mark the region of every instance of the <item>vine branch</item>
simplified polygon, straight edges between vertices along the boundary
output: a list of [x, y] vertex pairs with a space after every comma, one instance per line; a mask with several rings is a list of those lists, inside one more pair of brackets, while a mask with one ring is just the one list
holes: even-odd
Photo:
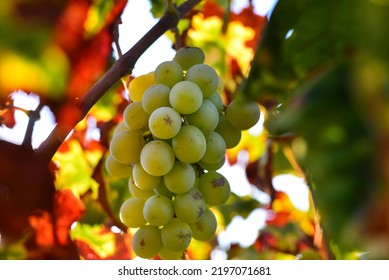
[[177, 8], [178, 13], [167, 12], [133, 47], [119, 58], [113, 65], [86, 93], [82, 99], [80, 99], [75, 108], [79, 111], [79, 117], [74, 121], [70, 123], [58, 122], [56, 126], [48, 137], [39, 147], [36, 152], [39, 157], [48, 163], [71, 131], [87, 114], [97, 101], [118, 81], [124, 76], [130, 73], [134, 67], [136, 62], [143, 53], [160, 37], [167, 31], [175, 27], [180, 19], [182, 18], [194, 8], [201, 0], [188, 0]]

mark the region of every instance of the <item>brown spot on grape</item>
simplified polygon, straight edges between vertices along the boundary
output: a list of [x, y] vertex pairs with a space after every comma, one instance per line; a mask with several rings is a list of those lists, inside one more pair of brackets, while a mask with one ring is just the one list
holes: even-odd
[[144, 239], [143, 239], [140, 241], [140, 245], [142, 248], [146, 246], [146, 243]]
[[192, 195], [192, 196], [194, 200], [198, 200], [203, 198], [202, 194], [199, 192], [194, 192]]
[[171, 126], [172, 125], [172, 121], [170, 117], [167, 115], [166, 115], [163, 120], [165, 121], [165, 123]]
[[205, 209], [201, 207], [198, 209], [197, 218], [201, 218], [203, 215], [205, 211]]
[[214, 179], [211, 183], [214, 188], [217, 187], [223, 186], [225, 183], [225, 179], [223, 177], [219, 177], [221, 178]]

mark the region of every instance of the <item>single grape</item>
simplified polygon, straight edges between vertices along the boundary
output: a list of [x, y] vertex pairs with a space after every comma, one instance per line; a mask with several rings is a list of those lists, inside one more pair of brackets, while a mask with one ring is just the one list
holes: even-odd
[[124, 122], [120, 122], [120, 123], [116, 125], [113, 131], [112, 136], [113, 137], [123, 131], [128, 131], [129, 129], [125, 123]]
[[171, 90], [169, 97], [169, 101], [171, 105], [178, 113], [183, 114], [191, 114], [198, 110], [202, 103], [203, 99], [203, 95], [199, 86], [191, 81], [181, 81], [174, 85]]
[[110, 176], [121, 178], [130, 176], [132, 173], [132, 165], [126, 164], [121, 163], [116, 160], [115, 159], [112, 155], [108, 155], [106, 158], [105, 162], [105, 166], [106, 170]]
[[151, 133], [155, 136], [160, 139], [169, 139], [174, 137], [179, 131], [182, 123], [182, 119], [180, 115], [177, 111], [170, 107], [160, 107], [153, 111], [149, 119], [149, 126]]
[[159, 253], [159, 257], [163, 260], [180, 260], [184, 258], [184, 252], [182, 251], [175, 252], [168, 249], [164, 246], [163, 245]]
[[215, 130], [218, 133], [222, 136], [225, 141], [226, 147], [228, 149], [232, 148], [239, 144], [241, 137], [242, 133], [241, 130], [233, 126], [232, 125], [228, 120], [225, 115], [221, 115], [219, 119], [219, 121], [218, 125]]
[[145, 225], [138, 229], [133, 236], [132, 243], [132, 247], [136, 255], [142, 258], [148, 259], [153, 257], [157, 255], [160, 251], [162, 247], [161, 230], [154, 226], [149, 225]]
[[143, 209], [145, 202], [145, 200], [137, 197], [132, 197], [124, 201], [124, 202], [121, 206], [119, 213], [120, 213], [120, 219], [123, 223], [125, 225], [128, 227], [133, 228], [137, 228], [142, 226], [146, 224], [146, 221], [143, 216]]
[[132, 130], [146, 130], [148, 126], [149, 114], [145, 112], [142, 106], [142, 102], [133, 102], [128, 105], [125, 109], [123, 113], [123, 118], [124, 122], [129, 129]]
[[163, 176], [164, 183], [168, 190], [174, 193], [182, 193], [186, 192], [193, 187], [196, 178], [196, 174], [194, 168], [190, 164], [184, 163], [180, 161], [176, 161], [173, 167], [170, 172]]
[[116, 160], [121, 163], [129, 165], [140, 161], [140, 155], [141, 151], [145, 144], [145, 141], [141, 133], [137, 131], [126, 130], [119, 133], [113, 137], [110, 143], [110, 153], [114, 158]]
[[204, 64], [196, 64], [189, 68], [185, 76], [185, 81], [190, 81], [196, 83], [201, 89], [204, 98], [208, 98], [217, 90], [219, 82], [219, 77], [216, 72], [211, 66]]
[[214, 104], [218, 111], [219, 115], [221, 114], [224, 108], [224, 106], [222, 98], [219, 92], [214, 92], [214, 93], [210, 95], [207, 99], [211, 101]]
[[194, 126], [190, 125], [185, 125], [187, 126], [183, 126], [176, 136], [172, 140], [172, 146], [175, 156], [182, 162], [191, 164], [200, 161], [204, 155], [206, 148], [206, 140], [201, 130]]
[[151, 191], [159, 185], [163, 177], [150, 175], [149, 173], [144, 170], [140, 162], [137, 163], [133, 165], [133, 174], [132, 176], [136, 186], [143, 190], [147, 191]]
[[173, 218], [170, 222], [163, 227], [161, 231], [162, 245], [167, 249], [174, 252], [182, 252], [189, 246], [192, 237], [192, 233], [190, 227], [187, 223], [182, 222], [177, 218]]
[[130, 101], [131, 100], [134, 102], [142, 101], [142, 97], [147, 88], [149, 88], [151, 85], [155, 84], [154, 76], [154, 72], [149, 73], [144, 75], [141, 75], [135, 78], [130, 82], [128, 88]]
[[177, 63], [173, 61], [165, 61], [158, 65], [156, 69], [155, 68], [154, 77], [156, 82], [160, 84], [164, 84], [171, 88], [177, 83], [183, 80], [183, 70], [181, 66]]
[[172, 168], [174, 164], [175, 160], [174, 153], [170, 145], [162, 140], [154, 140], [147, 143], [143, 148], [140, 155], [140, 161], [142, 165], [143, 169], [151, 175], [156, 176], [162, 176], [168, 173]]
[[197, 127], [205, 134], [210, 132], [214, 130], [217, 126], [219, 121], [219, 113], [217, 109], [213, 103], [210, 100], [204, 99], [199, 109], [195, 112], [187, 116], [187, 119], [188, 123]]
[[209, 171], [201, 176], [199, 180], [198, 187], [204, 197], [206, 203], [212, 206], [220, 205], [226, 202], [230, 196], [231, 192], [230, 186], [228, 180], [221, 174], [215, 171]]
[[225, 157], [226, 149], [226, 145], [224, 140], [222, 136], [216, 132], [214, 131], [213, 131], [205, 135], [206, 143], [206, 150], [204, 155], [201, 160], [203, 162], [210, 164], [216, 164], [220, 162]]
[[187, 70], [192, 66], [196, 64], [199, 64], [204, 63], [205, 57], [205, 55], [201, 48], [195, 47], [183, 47], [179, 49], [178, 49], [173, 59], [173, 61], [174, 61], [181, 65], [181, 66], [183, 70]]
[[221, 168], [225, 163], [225, 157], [223, 157], [223, 159], [218, 162], [214, 164], [209, 164], [202, 161], [199, 161], [198, 164], [202, 169], [206, 170], [215, 171]]
[[200, 220], [195, 223], [191, 224], [190, 225], [192, 232], [192, 237], [197, 240], [202, 241], [207, 241], [211, 239], [215, 234], [217, 227], [217, 221], [215, 216], [213, 212], [208, 208], [207, 207], [204, 213], [204, 214]]
[[260, 117], [260, 110], [258, 105], [256, 102], [247, 100], [241, 97], [235, 99], [228, 104], [226, 111], [226, 116], [230, 123], [235, 127], [241, 130], [246, 130], [250, 128], [255, 125], [258, 121]]
[[129, 189], [130, 193], [133, 197], [136, 197], [141, 198], [145, 200], [154, 195], [155, 195], [155, 192], [150, 190], [148, 191], [140, 189], [138, 186], [136, 186], [135, 182], [134, 182], [132, 177], [129, 177], [128, 184]]
[[170, 105], [169, 98], [170, 88], [167, 86], [163, 84], [156, 84], [151, 86], [145, 91], [145, 92], [142, 98], [142, 104], [144, 111], [150, 114], [156, 109], [160, 107], [169, 107]]
[[195, 188], [191, 188], [187, 193], [177, 194], [173, 202], [174, 209], [176, 217], [180, 219], [181, 221], [189, 224], [197, 222], [203, 215], [206, 208], [206, 203], [202, 194], [199, 189]]
[[163, 179], [161, 182], [158, 186], [158, 187], [154, 189], [155, 194], [163, 195], [171, 199], [174, 195], [175, 197], [175, 193], [171, 192], [166, 186]]
[[145, 203], [143, 210], [143, 215], [145, 219], [150, 225], [157, 226], [162, 226], [166, 224], [173, 218], [174, 214], [174, 210], [172, 202], [168, 197], [160, 195], [154, 195], [148, 199]]

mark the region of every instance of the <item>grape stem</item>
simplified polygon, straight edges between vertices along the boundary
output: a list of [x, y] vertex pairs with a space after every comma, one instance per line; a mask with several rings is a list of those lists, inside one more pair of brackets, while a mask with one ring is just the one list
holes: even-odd
[[130, 74], [136, 62], [143, 53], [160, 37], [167, 31], [177, 26], [178, 21], [193, 9], [201, 0], [188, 0], [177, 8], [177, 14], [173, 14], [168, 11], [133, 47], [119, 58], [113, 65], [86, 93], [76, 104], [74, 109], [79, 111], [79, 117], [70, 123], [58, 122], [54, 129], [44, 142], [39, 146], [36, 152], [39, 157], [49, 163], [51, 159], [71, 131], [87, 114], [94, 105], [112, 86], [124, 76]]

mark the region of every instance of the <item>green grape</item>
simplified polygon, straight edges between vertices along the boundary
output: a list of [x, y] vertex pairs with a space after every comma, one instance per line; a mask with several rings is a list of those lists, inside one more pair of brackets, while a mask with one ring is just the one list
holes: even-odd
[[184, 163], [180, 161], [176, 161], [173, 167], [170, 172], [163, 176], [164, 183], [168, 190], [174, 193], [182, 193], [186, 192], [193, 187], [196, 178], [196, 174], [194, 168], [190, 164]]
[[142, 190], [149, 191], [151, 191], [159, 185], [163, 177], [150, 175], [149, 173], [144, 170], [140, 162], [137, 163], [133, 165], [133, 172], [132, 176], [136, 186]]
[[191, 125], [187, 125], [182, 127], [178, 134], [172, 139], [172, 146], [174, 153], [179, 160], [185, 163], [189, 163], [190, 164], [198, 162], [204, 155], [206, 148], [206, 141], [204, 135], [201, 130], [194, 126]]
[[163, 195], [171, 199], [176, 194], [172, 192], [165, 186], [164, 180], [161, 180], [161, 182], [154, 190], [155, 193], [161, 195]]
[[140, 189], [138, 186], [136, 186], [135, 182], [134, 182], [132, 177], [129, 177], [128, 184], [129, 189], [130, 193], [133, 197], [136, 197], [141, 198], [145, 200], [154, 195], [155, 195], [154, 191], [148, 191]]
[[259, 107], [257, 103], [253, 101], [249, 101], [244, 98], [237, 98], [228, 104], [226, 111], [226, 116], [230, 123], [235, 127], [241, 130], [246, 130], [250, 128], [255, 125], [258, 121], [260, 117], [260, 111]]
[[225, 156], [226, 150], [226, 145], [224, 140], [222, 136], [216, 132], [214, 131], [213, 131], [205, 135], [206, 143], [206, 150], [204, 155], [201, 160], [202, 162], [210, 164], [216, 164], [220, 162]]
[[171, 105], [178, 113], [183, 114], [191, 114], [198, 110], [202, 103], [203, 99], [203, 95], [199, 86], [191, 81], [181, 81], [174, 85], [171, 89], [169, 97], [169, 101]]
[[156, 82], [160, 84], [164, 84], [171, 88], [177, 83], [183, 80], [183, 70], [181, 66], [177, 63], [173, 61], [165, 61], [158, 65], [156, 69], [155, 68], [154, 77]]
[[156, 176], [162, 176], [168, 173], [172, 168], [174, 164], [175, 160], [174, 153], [170, 145], [162, 140], [153, 140], [145, 145], [142, 150], [140, 156], [140, 161], [144, 170], [151, 175]]
[[144, 75], [141, 75], [133, 79], [129, 84], [128, 89], [130, 101], [131, 100], [134, 102], [142, 101], [142, 97], [147, 88], [148, 88], [152, 85], [155, 84], [154, 73], [154, 72], [149, 73]]
[[214, 93], [210, 95], [207, 99], [211, 101], [215, 106], [216, 107], [219, 114], [219, 116], [222, 112], [224, 108], [224, 106], [223, 101], [219, 92], [214, 92]]
[[223, 159], [218, 162], [214, 164], [209, 164], [202, 161], [199, 161], [198, 164], [202, 169], [212, 171], [210, 170], [215, 171], [219, 169], [224, 165], [225, 161], [225, 157], [223, 157]]
[[143, 107], [141, 102], [133, 102], [128, 105], [125, 109], [123, 113], [123, 118], [124, 122], [129, 129], [132, 130], [145, 130], [147, 129], [149, 117], [150, 115], [144, 111]]
[[132, 173], [132, 165], [127, 164], [123, 164], [117, 161], [112, 155], [108, 155], [106, 158], [105, 163], [105, 168], [109, 175], [114, 177], [121, 178], [130, 176]]
[[177, 194], [173, 202], [174, 209], [176, 217], [180, 219], [181, 221], [189, 224], [197, 222], [203, 215], [206, 208], [206, 203], [202, 194], [199, 189], [192, 187], [188, 192], [181, 194]]
[[205, 55], [201, 48], [195, 47], [183, 47], [179, 49], [178, 49], [173, 59], [173, 61], [174, 61], [181, 65], [181, 66], [183, 70], [187, 70], [192, 66], [196, 64], [199, 64], [204, 63], [205, 57]]
[[189, 124], [193, 125], [199, 128], [204, 134], [208, 133], [212, 131], [216, 128], [219, 121], [219, 114], [217, 109], [213, 103], [209, 100], [204, 99], [199, 109], [195, 112], [187, 116], [187, 120]]
[[157, 255], [160, 251], [162, 247], [161, 230], [154, 226], [149, 225], [145, 225], [138, 229], [133, 236], [132, 243], [132, 247], [136, 255], [142, 258], [148, 259], [153, 257]]
[[163, 245], [159, 253], [159, 257], [163, 260], [180, 260], [184, 258], [184, 252], [182, 251], [175, 252], [168, 249], [164, 246]]
[[226, 202], [230, 196], [231, 192], [230, 186], [228, 180], [221, 174], [215, 171], [209, 171], [200, 176], [198, 187], [204, 197], [206, 203], [212, 206], [220, 205]]
[[168, 197], [160, 195], [154, 195], [148, 199], [145, 203], [143, 210], [143, 215], [145, 219], [150, 225], [157, 226], [163, 226], [169, 222], [173, 218], [174, 214], [174, 210], [172, 202]]
[[232, 125], [228, 120], [225, 115], [221, 115], [219, 119], [219, 121], [218, 125], [215, 130], [218, 133], [222, 136], [225, 141], [226, 147], [228, 149], [232, 148], [239, 144], [241, 137], [242, 133], [241, 130], [233, 126]]
[[189, 246], [192, 237], [192, 233], [190, 227], [187, 223], [182, 222], [177, 218], [173, 218], [170, 222], [163, 227], [161, 231], [161, 236], [163, 247], [171, 251], [176, 252], [182, 252]]
[[141, 151], [145, 144], [145, 141], [141, 133], [137, 131], [126, 130], [119, 133], [113, 137], [110, 143], [110, 153], [114, 158], [116, 160], [124, 164], [133, 164], [140, 161], [140, 155]]
[[120, 213], [120, 219], [123, 223], [125, 225], [128, 227], [133, 228], [137, 228], [142, 226], [146, 224], [146, 221], [143, 216], [143, 209], [145, 202], [145, 200], [137, 197], [132, 197], [124, 201], [124, 202], [121, 206], [119, 213]]
[[204, 213], [204, 214], [200, 220], [195, 223], [189, 225], [192, 231], [192, 237], [197, 240], [202, 241], [207, 241], [211, 239], [215, 234], [217, 227], [217, 221], [215, 216], [213, 212], [208, 208], [207, 207]]
[[196, 83], [201, 89], [204, 98], [208, 98], [217, 90], [219, 83], [219, 77], [216, 72], [211, 66], [204, 64], [196, 64], [189, 68], [185, 76], [185, 81], [190, 81]]
[[145, 91], [145, 92], [142, 98], [142, 104], [144, 111], [150, 114], [156, 109], [160, 107], [169, 107], [170, 105], [169, 98], [170, 88], [167, 86], [163, 84], [156, 84], [151, 86]]
[[169, 139], [175, 136], [179, 132], [182, 123], [182, 119], [180, 115], [177, 111], [170, 107], [160, 107], [153, 111], [149, 119], [149, 127], [152, 134], [156, 137], [160, 139]]
[[128, 131], [129, 129], [124, 122], [121, 122], [117, 125], [116, 125], [113, 131], [112, 137], [113, 137], [123, 131]]

